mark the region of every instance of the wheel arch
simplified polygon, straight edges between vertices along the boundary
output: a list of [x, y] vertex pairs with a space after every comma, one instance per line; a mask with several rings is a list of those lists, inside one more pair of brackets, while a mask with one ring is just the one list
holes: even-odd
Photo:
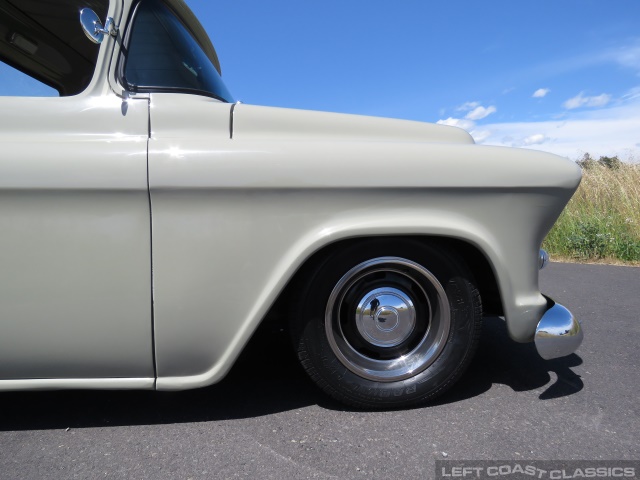
[[456, 251], [463, 259], [474, 276], [479, 290], [485, 313], [496, 315], [504, 315], [502, 298], [496, 275], [487, 257], [480, 248], [466, 240], [447, 236], [425, 235], [398, 235], [368, 236], [364, 235], [334, 241], [321, 247], [306, 258], [284, 287], [265, 316], [264, 322], [287, 315], [287, 305], [291, 305], [291, 299], [295, 297], [313, 271], [336, 251], [355, 244], [383, 240], [391, 242], [406, 240], [414, 240], [437, 247], [441, 245]]
[[[307, 280], [310, 273], [320, 263], [330, 258], [332, 253], [348, 245], [372, 241], [397, 241], [410, 239], [434, 245], [442, 245], [459, 253], [476, 280], [482, 301], [488, 308], [484, 310], [490, 313], [501, 312], [503, 303], [499, 279], [489, 259], [499, 255], [496, 251], [486, 252], [471, 240], [447, 234], [385, 233], [368, 231], [348, 232], [339, 230], [331, 232], [332, 240], [312, 235], [300, 239], [298, 244], [292, 246], [288, 256], [281, 258], [271, 276], [272, 283], [266, 286], [253, 307], [249, 317], [243, 318], [239, 326], [234, 328], [233, 338], [217, 353], [215, 362], [210, 364], [207, 370], [193, 375], [177, 376], [159, 376], [156, 385], [157, 390], [179, 390], [204, 386], [220, 381], [226, 374], [253, 337], [257, 337], [264, 328], [278, 327], [288, 329], [289, 308], [300, 288]], [[483, 237], [479, 237], [479, 243], [492, 244]], [[283, 278], [283, 273], [293, 267], [292, 273]], [[281, 286], [277, 286], [278, 278], [282, 281]]]

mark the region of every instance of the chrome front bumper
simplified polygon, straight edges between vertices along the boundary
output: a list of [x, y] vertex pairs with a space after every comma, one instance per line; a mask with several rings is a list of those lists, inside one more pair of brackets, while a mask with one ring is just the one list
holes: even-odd
[[563, 306], [548, 299], [551, 306], [545, 313], [539, 322], [536, 329], [535, 336], [535, 345], [537, 350], [541, 357], [548, 360], [569, 355], [577, 350], [583, 339], [583, 333], [580, 324], [569, 310]]

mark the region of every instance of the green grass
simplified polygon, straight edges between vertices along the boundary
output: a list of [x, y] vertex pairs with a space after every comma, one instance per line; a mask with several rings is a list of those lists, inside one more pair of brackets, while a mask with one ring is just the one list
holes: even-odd
[[600, 261], [620, 263], [636, 264], [640, 262], [640, 165], [620, 163], [604, 156], [598, 162], [587, 157], [579, 162], [583, 168], [583, 178], [580, 186], [544, 242], [543, 247], [556, 259], [583, 261]]

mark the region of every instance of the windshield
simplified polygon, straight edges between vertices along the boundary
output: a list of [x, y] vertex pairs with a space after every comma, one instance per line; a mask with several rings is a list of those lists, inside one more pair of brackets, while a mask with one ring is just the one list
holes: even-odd
[[225, 102], [234, 102], [215, 67], [194, 37], [172, 10], [157, 0], [142, 0], [136, 10], [125, 54], [125, 64], [122, 77], [128, 89], [135, 92], [170, 91], [201, 94], [213, 97]]

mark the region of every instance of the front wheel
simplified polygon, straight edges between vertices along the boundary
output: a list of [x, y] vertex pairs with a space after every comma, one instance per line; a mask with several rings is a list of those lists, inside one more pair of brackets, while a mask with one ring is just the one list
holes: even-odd
[[475, 349], [481, 328], [481, 310], [480, 299], [471, 274], [460, 257], [442, 246], [434, 246], [411, 240], [401, 241], [378, 240], [350, 246], [327, 257], [310, 275], [310, 280], [299, 299], [296, 312], [292, 319], [292, 332], [300, 361], [313, 380], [326, 392], [341, 402], [361, 408], [397, 408], [423, 403], [441, 394], [457, 380], [468, 364]]

